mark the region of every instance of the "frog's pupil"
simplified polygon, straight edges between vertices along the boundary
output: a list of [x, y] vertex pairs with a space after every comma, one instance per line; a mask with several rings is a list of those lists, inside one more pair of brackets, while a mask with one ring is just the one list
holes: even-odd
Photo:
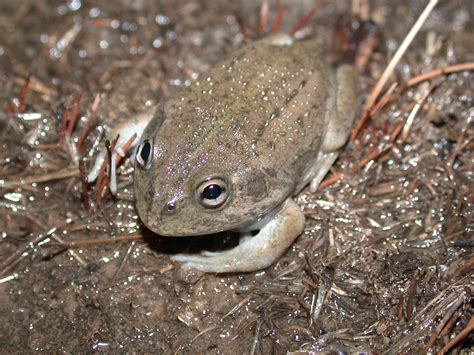
[[203, 191], [202, 194], [203, 198], [206, 199], [210, 200], [217, 199], [220, 195], [222, 193], [222, 189], [219, 185], [215, 184], [211, 184], [207, 186], [206, 186]]
[[148, 142], [144, 142], [144, 143], [140, 152], [140, 156], [143, 162], [146, 163], [148, 159], [151, 152], [151, 144]]

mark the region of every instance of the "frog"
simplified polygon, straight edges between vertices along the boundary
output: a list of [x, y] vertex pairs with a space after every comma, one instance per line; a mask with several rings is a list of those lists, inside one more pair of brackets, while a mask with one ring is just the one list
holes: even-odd
[[344, 65], [334, 70], [327, 62], [323, 46], [316, 40], [296, 40], [290, 35], [278, 33], [248, 44], [237, 50], [228, 58], [216, 64], [189, 86], [184, 88], [171, 98], [157, 105], [150, 113], [135, 117], [114, 131], [124, 141], [134, 133], [140, 135], [135, 156], [134, 189], [136, 210], [140, 219], [149, 230], [163, 237], [186, 237], [217, 234], [226, 231], [238, 232], [241, 236], [239, 244], [233, 248], [218, 252], [205, 251], [200, 254], [178, 254], [171, 257], [172, 261], [180, 262], [183, 269], [194, 269], [206, 273], [239, 273], [263, 270], [275, 263], [304, 231], [306, 217], [294, 198], [308, 185], [311, 192], [315, 192], [336, 159], [350, 132], [358, 103], [358, 75], [351, 65]]

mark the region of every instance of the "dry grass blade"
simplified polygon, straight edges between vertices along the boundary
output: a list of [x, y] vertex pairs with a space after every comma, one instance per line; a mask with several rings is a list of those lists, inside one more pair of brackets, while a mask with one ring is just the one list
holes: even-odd
[[394, 70], [396, 66], [405, 53], [411, 43], [438, 2], [438, 0], [430, 0], [429, 2], [397, 50], [376, 84], [367, 100], [361, 117], [357, 123], [351, 134], [350, 141], [354, 141], [360, 130], [369, 117], [368, 113], [377, 99]]
[[439, 85], [433, 84], [429, 89], [425, 95], [416, 103], [406, 120], [401, 133], [400, 138], [402, 142], [405, 142], [408, 137], [409, 133], [410, 130], [413, 124], [414, 120], [418, 113], [426, 102], [428, 98], [432, 93], [438, 86]]
[[29, 84], [28, 86], [29, 90], [36, 92], [42, 95], [42, 99], [43, 99], [48, 102], [51, 102], [55, 93], [55, 91], [47, 86], [37, 78], [33, 76], [28, 76], [26, 79], [22, 77], [15, 77], [14, 80], [15, 84], [23, 87], [25, 83], [25, 82], [28, 78], [30, 79]]
[[68, 138], [70, 138], [75, 127], [78, 116], [79, 110], [79, 104], [84, 92], [83, 88], [78, 95], [75, 101], [69, 122], [67, 129], [66, 127], [65, 136]]
[[[76, 251], [72, 250], [68, 250], [69, 255], [70, 255], [83, 267], [87, 266], [87, 264], [84, 260]], [[53, 234], [52, 233], [51, 238], [60, 243], [64, 243], [64, 240], [58, 236]]]
[[16, 108], [16, 113], [22, 113], [24, 109], [26, 101], [26, 96], [28, 92], [31, 77], [31, 73], [25, 80], [25, 81], [21, 89], [19, 96], [19, 103], [17, 109]]
[[450, 306], [445, 315], [436, 328], [435, 331], [431, 337], [426, 345], [425, 350], [428, 351], [435, 343], [439, 336], [439, 335], [445, 326], [454, 314], [455, 312], [463, 303], [465, 301], [463, 297], [460, 297]]
[[58, 137], [58, 141], [59, 145], [63, 140], [65, 135], [69, 114], [71, 97], [69, 96], [66, 101], [66, 103], [62, 114], [60, 127], [59, 130]]
[[101, 238], [86, 240], [76, 240], [69, 242], [60, 243], [56, 245], [51, 245], [67, 249], [80, 248], [96, 245], [107, 244], [113, 244], [123, 242], [127, 242], [140, 240], [143, 237], [141, 233], [136, 234], [123, 236], [118, 236], [114, 238]]
[[389, 139], [390, 143], [394, 143], [396, 140], [398, 136], [402, 130], [404, 126], [405, 125], [401, 122], [398, 122], [393, 129], [390, 135]]
[[448, 66], [441, 68], [435, 69], [419, 75], [410, 79], [405, 83], [406, 87], [411, 87], [419, 84], [424, 81], [429, 80], [442, 75], [446, 75], [464, 71], [470, 71], [474, 70], [474, 62], [468, 62], [470, 63], [465, 63]]
[[415, 339], [416, 339], [429, 328], [440, 315], [445, 314], [446, 310], [456, 304], [462, 299], [464, 303], [468, 297], [466, 291], [459, 287], [455, 286], [450, 286], [434, 297], [423, 309], [419, 310], [413, 319], [408, 323], [413, 327], [413, 331], [408, 336], [402, 335], [399, 338], [390, 348], [386, 350], [386, 353], [396, 354], [402, 352], [403, 349]]
[[316, 11], [316, 9], [314, 8], [311, 10], [303, 16], [303, 18], [297, 23], [295, 25], [290, 31], [289, 34], [293, 36], [298, 31], [307, 24], [314, 15]]
[[320, 183], [319, 186], [318, 190], [322, 188], [333, 184], [337, 182], [342, 179], [344, 175], [341, 173], [336, 173], [331, 176], [332, 177], [327, 178]]
[[462, 275], [467, 273], [471, 271], [474, 267], [474, 256], [473, 256], [464, 263], [456, 272], [458, 275]]
[[393, 144], [388, 144], [385, 148], [381, 149], [382, 148], [375, 147], [364, 156], [360, 162], [355, 165], [352, 169], [353, 174], [365, 166], [369, 161], [374, 160], [384, 153], [388, 150], [392, 148]]
[[372, 117], [376, 114], [389, 102], [391, 98], [393, 93], [397, 87], [399, 83], [393, 83], [385, 93], [377, 102], [369, 112], [369, 116]]
[[474, 331], [474, 317], [471, 317], [468, 324], [467, 325], [457, 336], [450, 340], [450, 342], [443, 347], [437, 354], [445, 354], [462, 341], [472, 332]]
[[121, 135], [117, 135], [115, 139], [111, 144], [109, 140], [105, 140], [106, 153], [106, 157], [103, 162], [95, 184], [96, 198], [96, 204], [99, 205], [102, 199], [105, 195], [106, 189], [110, 179], [110, 170], [112, 159], [112, 154], [119, 139]]
[[115, 164], [118, 165], [123, 159], [126, 155], [128, 151], [137, 137], [138, 136], [137, 133], [134, 133], [125, 144], [121, 147], [117, 148], [118, 153], [116, 157], [115, 158]]
[[19, 177], [9, 180], [5, 181], [0, 180], [0, 186], [7, 189], [11, 189], [21, 187], [35, 183], [41, 183], [53, 181], [71, 177], [79, 176], [79, 170], [77, 166], [70, 166], [61, 170], [41, 175], [33, 176]]
[[80, 135], [77, 143], [77, 147], [78, 149], [81, 147], [89, 132], [95, 123], [96, 113], [98, 107], [101, 99], [100, 94], [96, 94], [92, 107], [90, 117], [89, 117], [87, 126], [84, 128]]
[[116, 270], [110, 282], [112, 284], [114, 281], [123, 270], [128, 261], [130, 256], [136, 245], [137, 240], [133, 240], [128, 247], [126, 252], [122, 259], [119, 266]]
[[83, 202], [86, 212], [89, 212], [91, 207], [88, 193], [89, 191], [89, 185], [87, 184], [87, 180], [85, 170], [85, 164], [83, 159], [81, 159], [79, 163], [79, 168], [81, 184], [81, 189]]
[[36, 234], [36, 236], [33, 235], [29, 240], [21, 245], [11, 254], [6, 258], [0, 262], [0, 274], [3, 274], [7, 267], [23, 255], [25, 252], [50, 236], [58, 230], [75, 221], [72, 219], [67, 219], [64, 221], [62, 221], [55, 226], [41, 233]]
[[276, 33], [280, 31], [282, 19], [283, 19], [283, 15], [286, 9], [285, 5], [279, 4], [277, 9], [277, 13], [273, 23], [271, 31], [272, 33]]
[[263, 1], [260, 8], [259, 21], [259, 33], [264, 33], [267, 25], [268, 19], [269, 6], [267, 0]]

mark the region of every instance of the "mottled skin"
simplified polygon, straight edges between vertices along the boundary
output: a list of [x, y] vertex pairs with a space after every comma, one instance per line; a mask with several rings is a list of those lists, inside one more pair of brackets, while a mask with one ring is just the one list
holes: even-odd
[[[159, 107], [143, 133], [141, 142], [148, 140], [153, 145], [153, 156], [148, 168], [137, 166], [135, 174], [135, 195], [138, 214], [148, 228], [162, 236], [186, 236], [210, 234], [228, 230], [261, 230], [258, 234], [230, 251], [202, 256], [180, 255], [172, 259], [184, 262], [185, 267], [195, 268], [207, 272], [237, 272], [257, 270], [269, 266], [280, 257], [304, 228], [304, 215], [291, 198], [314, 178], [311, 188], [315, 190], [337, 156], [336, 152], [346, 141], [355, 111], [357, 81], [351, 67], [341, 67], [336, 75], [324, 61], [320, 46], [313, 40], [292, 42], [289, 36], [275, 35], [244, 47], [200, 77], [198, 81]], [[197, 200], [196, 189], [205, 179], [219, 177], [227, 183], [229, 196], [224, 204], [217, 208], [205, 208]], [[174, 204], [174, 209], [170, 212], [169, 202]]]

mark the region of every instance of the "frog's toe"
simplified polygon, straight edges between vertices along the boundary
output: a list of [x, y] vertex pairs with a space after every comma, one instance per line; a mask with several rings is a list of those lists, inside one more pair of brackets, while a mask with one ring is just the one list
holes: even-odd
[[271, 45], [280, 46], [289, 46], [293, 45], [294, 41], [292, 36], [288, 34], [280, 32], [267, 37], [262, 41], [264, 41], [271, 44]]
[[260, 255], [250, 255], [251, 258], [255, 258], [250, 262], [244, 258], [249, 258], [248, 253], [243, 253], [240, 246], [239, 246], [231, 250], [219, 253], [207, 252], [202, 255], [189, 255], [181, 254], [171, 257], [172, 261], [182, 262], [181, 268], [186, 269], [194, 269], [208, 273], [222, 273], [245, 272], [250, 272], [264, 268], [272, 264], [276, 260], [267, 260]]
[[304, 216], [299, 206], [289, 197], [284, 203], [283, 206], [267, 224], [260, 230], [258, 234], [242, 243], [236, 247], [227, 251], [216, 253], [207, 252], [207, 255], [177, 255], [170, 258], [174, 261], [183, 262], [182, 268], [190, 268], [199, 270], [203, 272], [218, 273], [250, 272], [263, 269], [269, 266], [279, 259], [286, 250], [301, 233], [304, 228]]
[[96, 158], [93, 166], [86, 179], [88, 183], [94, 182], [97, 178], [98, 176], [106, 156], [106, 150], [102, 149], [98, 154]]
[[222, 254], [226, 252], [219, 252], [207, 251], [203, 251], [202, 254], [203, 256], [208, 257], [214, 257], [222, 255]]
[[310, 192], [316, 192], [321, 182], [326, 175], [329, 170], [336, 160], [338, 156], [338, 152], [332, 152], [328, 153], [323, 153], [319, 156], [315, 166], [316, 170], [314, 175], [311, 180], [309, 188]]
[[212, 271], [208, 271], [208, 261], [209, 257], [205, 256], [189, 255], [181, 254], [177, 254], [179, 255], [172, 256], [170, 260], [175, 261], [182, 263], [181, 267], [184, 269], [194, 269], [199, 270], [205, 272], [210, 272]]

